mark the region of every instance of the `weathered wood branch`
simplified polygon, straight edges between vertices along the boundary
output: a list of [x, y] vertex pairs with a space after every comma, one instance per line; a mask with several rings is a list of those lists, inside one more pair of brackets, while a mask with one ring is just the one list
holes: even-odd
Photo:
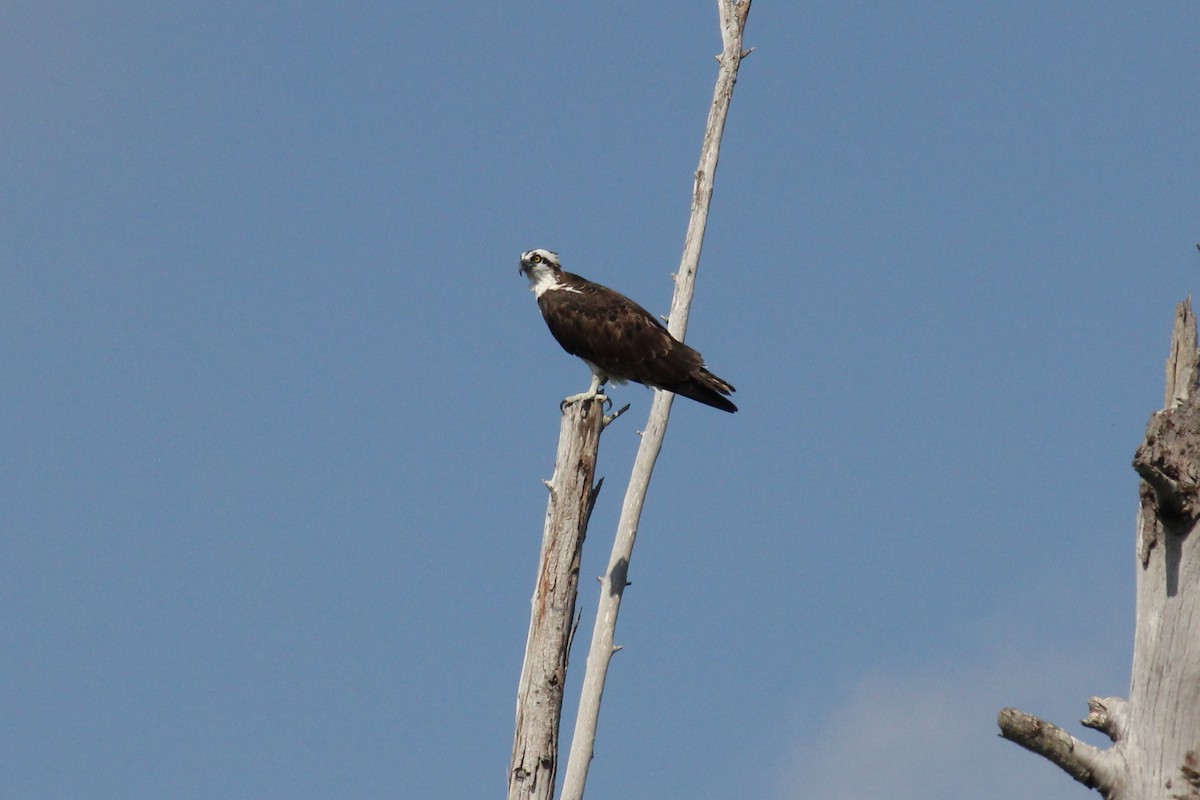
[[1126, 737], [1128, 704], [1123, 698], [1115, 697], [1109, 697], [1103, 698], [1093, 697], [1088, 701], [1089, 713], [1081, 722], [1082, 725], [1105, 733], [1111, 741], [1116, 742]]
[[1196, 320], [1189, 297], [1178, 304], [1172, 338], [1171, 351], [1166, 363], [1166, 375], [1164, 408], [1169, 410], [1177, 407], [1188, 398], [1197, 384], [1197, 329]]
[[1088, 788], [1098, 788], [1103, 791], [1112, 786], [1111, 766], [1105, 762], [1103, 751], [1076, 739], [1063, 729], [1013, 708], [1006, 708], [999, 711], [998, 722], [1003, 737], [1051, 761]]
[[[606, 573], [601, 579], [601, 591], [561, 799], [581, 800], [594, 750], [601, 701], [611, 656], [619, 649], [614, 644], [616, 622], [628, 577], [629, 566], [648, 486], [664, 438], [674, 395], [656, 390], [626, 493]], [[712, 194], [722, 135], [741, 61], [750, 52], [742, 49], [742, 36], [752, 0], [717, 0], [723, 48], [718, 60], [719, 67], [693, 190], [690, 217], [668, 319], [668, 329], [678, 340], [684, 340]]]
[[516, 723], [508, 783], [508, 800], [552, 800], [554, 792], [558, 757], [558, 738], [564, 685], [575, 622], [574, 618], [581, 554], [587, 526], [601, 483], [593, 484], [600, 434], [611, 418], [604, 417], [602, 400], [566, 405], [562, 416], [554, 476], [546, 483], [549, 494], [537, 580], [532, 600], [527, 646], [517, 694]]
[[1059, 728], [1015, 709], [1002, 709], [998, 721], [1003, 736], [1051, 760], [1083, 784], [1101, 791], [1109, 800], [1200, 800], [1200, 535], [1195, 531], [1200, 514], [1200, 392], [1196, 391], [1200, 365], [1195, 316], [1189, 299], [1178, 305], [1166, 371], [1165, 408], [1152, 416], [1132, 464], [1143, 480], [1139, 489], [1136, 560], [1137, 583], [1135, 636], [1129, 698], [1092, 698], [1084, 725], [1105, 732], [1114, 744], [1104, 751], [1079, 742]]

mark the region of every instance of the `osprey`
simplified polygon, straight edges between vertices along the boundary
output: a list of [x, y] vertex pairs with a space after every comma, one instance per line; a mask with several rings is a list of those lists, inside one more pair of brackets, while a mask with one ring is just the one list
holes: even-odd
[[582, 359], [593, 372], [589, 391], [565, 398], [564, 404], [594, 399], [606, 382], [624, 383], [629, 380], [651, 387], [672, 392], [728, 412], [736, 412], [737, 408], [727, 397], [735, 388], [706, 369], [700, 353], [674, 338], [656, 318], [636, 303], [615, 291], [563, 270], [556, 253], [542, 249], [534, 249], [521, 254], [519, 272], [527, 276], [543, 316], [553, 336], [567, 352]]

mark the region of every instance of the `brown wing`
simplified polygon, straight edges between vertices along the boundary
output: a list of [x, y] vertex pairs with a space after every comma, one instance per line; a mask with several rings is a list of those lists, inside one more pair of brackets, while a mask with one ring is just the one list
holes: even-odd
[[611, 377], [671, 391], [727, 411], [733, 411], [737, 408], [722, 396], [733, 391], [733, 387], [707, 371], [698, 352], [673, 338], [663, 325], [642, 307], [619, 293], [569, 273], [561, 273], [566, 287], [544, 292], [538, 301], [544, 317], [554, 337], [567, 352], [591, 362]]

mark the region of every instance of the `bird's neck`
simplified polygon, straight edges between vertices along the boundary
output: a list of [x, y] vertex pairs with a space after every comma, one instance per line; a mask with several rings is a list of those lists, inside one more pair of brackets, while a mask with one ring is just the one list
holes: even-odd
[[531, 289], [538, 299], [547, 291], [559, 288], [563, 285], [560, 275], [544, 264], [539, 264], [527, 269], [527, 276], [529, 280]]

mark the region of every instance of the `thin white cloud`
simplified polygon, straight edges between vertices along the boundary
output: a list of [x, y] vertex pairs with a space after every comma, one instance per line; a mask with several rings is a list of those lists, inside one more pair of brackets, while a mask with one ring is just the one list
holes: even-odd
[[[956, 662], [935, 663], [894, 673], [879, 672], [863, 677], [828, 718], [799, 733], [777, 774], [775, 797], [781, 800], [817, 798], [824, 800], [959, 800], [976, 796], [1009, 800], [1060, 798], [1067, 800], [1096, 796], [1048, 762], [998, 737], [995, 715], [1002, 706], [1015, 705], [1064, 726], [1075, 735], [1104, 746], [1077, 724], [1090, 694], [1112, 691], [1093, 683], [1100, 678], [1094, 653], [1063, 654], [1061, 646], [1028, 643], [1016, 648], [1011, 642]], [[1099, 667], [1112, 673], [1112, 664], [1128, 656], [1105, 654]]]

